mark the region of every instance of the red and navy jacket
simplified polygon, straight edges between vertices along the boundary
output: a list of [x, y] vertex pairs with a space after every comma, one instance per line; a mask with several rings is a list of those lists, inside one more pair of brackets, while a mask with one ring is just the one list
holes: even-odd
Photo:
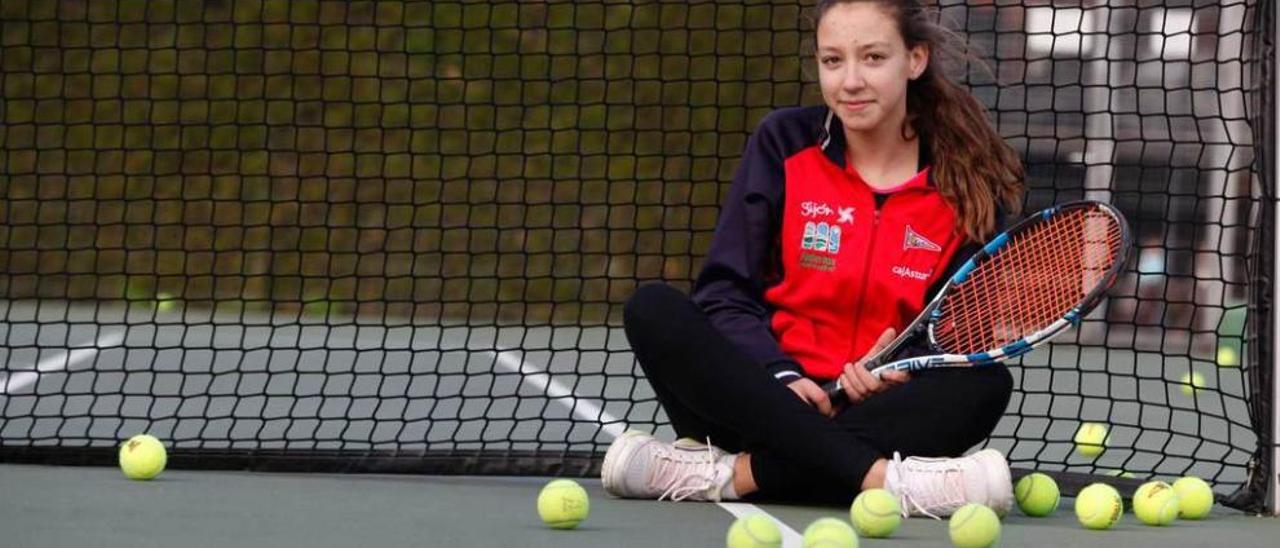
[[922, 145], [919, 174], [889, 191], [873, 191], [846, 162], [843, 128], [825, 106], [781, 109], [768, 115], [750, 138], [721, 212], [709, 252], [691, 295], [719, 331], [780, 380], [787, 383], [804, 376], [820, 380], [838, 377], [845, 364], [863, 358], [886, 327], [901, 331], [945, 283], [950, 275], [978, 246], [968, 242], [957, 228], [956, 214], [929, 180], [929, 151]]

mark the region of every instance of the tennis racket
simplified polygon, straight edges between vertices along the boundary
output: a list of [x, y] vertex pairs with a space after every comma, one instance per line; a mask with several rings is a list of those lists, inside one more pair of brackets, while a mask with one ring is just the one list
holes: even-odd
[[[868, 370], [878, 377], [886, 370], [914, 371], [947, 367], [974, 367], [998, 363], [1024, 354], [1078, 324], [1102, 299], [1124, 266], [1132, 242], [1129, 227], [1121, 213], [1110, 205], [1094, 201], [1079, 201], [1052, 207], [1024, 219], [990, 241], [966, 261], [912, 323], [886, 347], [864, 362]], [[910, 339], [924, 335], [932, 354], [893, 360]], [[833, 402], [845, 398], [838, 379], [822, 386]]]

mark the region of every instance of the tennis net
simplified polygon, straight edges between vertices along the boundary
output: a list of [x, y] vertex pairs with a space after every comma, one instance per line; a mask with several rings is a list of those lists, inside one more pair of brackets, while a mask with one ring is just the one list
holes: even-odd
[[[174, 466], [498, 474], [593, 474], [610, 440], [628, 426], [671, 433], [620, 332], [620, 305], [638, 285], [662, 280], [687, 290], [709, 243], [737, 158], [755, 124], [775, 107], [817, 103], [805, 2], [458, 2], [15, 0], [0, 2], [0, 299], [0, 461], [110, 464], [119, 440], [146, 430], [169, 443]], [[1023, 359], [1015, 371], [1016, 394], [989, 445], [1004, 450], [1015, 467], [1052, 472], [1071, 485], [1112, 474], [1205, 477], [1238, 508], [1261, 509], [1274, 471], [1271, 315], [1274, 258], [1275, 3], [1261, 0], [1077, 3], [1027, 1], [1020, 4], [941, 2], [937, 14], [990, 62], [959, 70], [1029, 169], [1027, 209], [1084, 197], [1120, 205], [1135, 227], [1135, 259], [1109, 300], [1072, 337]], [[1109, 426], [1109, 448], [1097, 458], [1076, 453], [1072, 436], [1087, 421]]]

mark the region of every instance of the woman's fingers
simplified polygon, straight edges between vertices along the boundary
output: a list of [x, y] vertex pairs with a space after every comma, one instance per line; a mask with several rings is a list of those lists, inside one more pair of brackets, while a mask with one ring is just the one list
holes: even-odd
[[857, 369], [862, 368], [862, 364], [846, 364], [841, 376], [841, 386], [843, 387], [847, 397], [852, 402], [860, 402], [872, 393], [864, 381], [863, 377], [857, 375]]
[[855, 374], [862, 382], [869, 392], [873, 393], [877, 393], [882, 391], [888, 387], [881, 379], [867, 370], [864, 364], [860, 363], [853, 368]]
[[866, 365], [868, 358], [876, 355], [889, 346], [897, 336], [896, 330], [890, 327], [881, 333], [876, 342], [869, 350], [863, 358], [852, 364], [847, 363], [840, 377], [842, 386], [845, 390], [846, 395], [851, 402], [859, 402], [873, 394], [881, 392], [894, 385], [903, 383], [910, 379], [906, 372], [892, 371], [885, 371], [882, 377], [878, 377], [867, 370]]
[[883, 371], [878, 377], [865, 368], [862, 362], [857, 364], [847, 364], [841, 376], [841, 386], [845, 388], [845, 392], [851, 402], [858, 402], [870, 396], [884, 391], [892, 387], [906, 383], [910, 380], [910, 374], [904, 371], [890, 370]]
[[891, 343], [892, 343], [897, 334], [895, 330], [891, 327], [885, 330], [880, 336], [877, 341], [873, 346], [870, 352], [868, 352], [868, 356], [876, 354], [885, 348]]
[[814, 407], [823, 415], [829, 417], [834, 416], [834, 411], [830, 399], [822, 388], [809, 379], [800, 379], [789, 384], [788, 386], [801, 400]]
[[899, 385], [905, 383], [910, 380], [910, 375], [907, 371], [891, 370], [886, 370], [881, 375], [881, 380], [888, 385]]
[[834, 412], [832, 404], [826, 393], [821, 387], [814, 384], [812, 387], [812, 394], [810, 397], [811, 404], [823, 415], [829, 417], [833, 416]]

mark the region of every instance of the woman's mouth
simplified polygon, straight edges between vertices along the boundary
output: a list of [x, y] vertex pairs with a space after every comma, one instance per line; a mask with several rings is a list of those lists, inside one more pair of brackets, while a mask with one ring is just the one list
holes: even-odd
[[858, 101], [841, 101], [841, 105], [845, 108], [851, 111], [858, 111], [863, 109], [873, 102], [869, 100], [860, 100]]

